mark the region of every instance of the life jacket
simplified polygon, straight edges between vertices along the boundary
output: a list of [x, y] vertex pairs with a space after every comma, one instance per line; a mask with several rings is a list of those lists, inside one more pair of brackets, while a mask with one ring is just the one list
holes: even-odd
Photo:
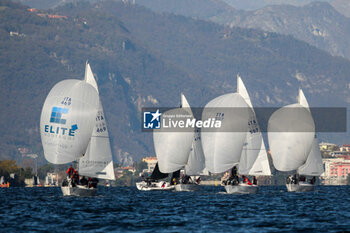
[[248, 185], [252, 185], [252, 184], [248, 178], [246, 177], [245, 176], [244, 183], [247, 183]]

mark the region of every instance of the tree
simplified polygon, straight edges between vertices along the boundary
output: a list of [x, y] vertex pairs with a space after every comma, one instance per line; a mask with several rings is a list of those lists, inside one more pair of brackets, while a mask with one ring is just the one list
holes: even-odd
[[2, 160], [4, 161], [0, 161], [0, 176], [3, 176], [8, 177], [10, 173], [15, 173], [19, 171], [19, 169], [17, 165], [16, 166], [16, 161], [12, 160]]
[[141, 162], [136, 162], [135, 164], [136, 174], [138, 174], [143, 171], [143, 170], [147, 168], [147, 163], [143, 161], [139, 161]]
[[41, 166], [38, 170], [38, 175], [40, 179], [45, 179], [46, 176], [48, 172], [54, 172], [54, 165], [52, 164], [48, 164]]

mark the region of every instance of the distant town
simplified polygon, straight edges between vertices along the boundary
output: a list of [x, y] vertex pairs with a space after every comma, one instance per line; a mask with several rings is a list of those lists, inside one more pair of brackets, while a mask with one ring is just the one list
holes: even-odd
[[[0, 183], [1, 187], [6, 187], [25, 186], [29, 187], [42, 186], [48, 187], [59, 186], [60, 182], [66, 175], [67, 166], [63, 165], [59, 166], [54, 166], [50, 163], [37, 168], [37, 163], [38, 155], [29, 153], [29, 149], [25, 148], [18, 148], [23, 158], [19, 166], [16, 161], [8, 160], [0, 161]], [[322, 141], [319, 145], [322, 155], [325, 172], [319, 178], [320, 185], [350, 185], [350, 144], [340, 145]], [[115, 171], [116, 181], [108, 182], [101, 182], [101, 185], [124, 186], [132, 186], [139, 180], [142, 175], [151, 174], [157, 162], [157, 158], [153, 156], [148, 156], [143, 158], [138, 162], [134, 162], [133, 165], [126, 166], [115, 164]], [[275, 171], [273, 177], [258, 177], [259, 185], [282, 185], [286, 174], [281, 174]], [[222, 175], [211, 175], [203, 178], [202, 185], [218, 185]]]

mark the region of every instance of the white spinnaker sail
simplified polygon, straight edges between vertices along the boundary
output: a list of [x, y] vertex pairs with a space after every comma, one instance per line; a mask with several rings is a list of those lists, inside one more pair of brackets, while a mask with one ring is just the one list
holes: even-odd
[[83, 156], [89, 143], [93, 128], [95, 124], [95, 119], [99, 104], [99, 97], [94, 87], [84, 81], [78, 80], [63, 80], [54, 86], [48, 95], [43, 106], [40, 121], [41, 138], [45, 157], [50, 163], [57, 164], [63, 164], [71, 162], [78, 159]]
[[324, 171], [322, 156], [319, 147], [319, 143], [317, 138], [316, 135], [313, 141], [312, 148], [305, 164], [298, 168], [297, 173], [301, 175], [314, 176], [320, 176]]
[[262, 135], [254, 110], [253, 106], [246, 88], [242, 80], [238, 74], [237, 79], [237, 91], [244, 99], [248, 105], [251, 109], [251, 113], [248, 122], [248, 130], [245, 142], [243, 146], [242, 152], [239, 164], [239, 168], [238, 170], [239, 174], [250, 175], [271, 175], [271, 172], [264, 143]]
[[274, 112], [270, 118], [268, 124], [268, 137], [273, 163], [276, 169], [280, 171], [290, 171], [295, 170], [306, 162], [308, 156], [311, 150], [311, 145], [312, 145], [315, 132], [315, 125], [309, 109], [298, 103], [283, 107]]
[[[202, 148], [199, 130], [197, 128], [195, 131], [194, 137], [192, 140], [192, 144], [187, 163], [185, 167], [185, 174], [190, 176], [194, 175], [198, 175], [202, 172], [205, 167], [205, 160]], [[186, 111], [191, 113], [192, 116], [194, 114], [193, 113], [187, 100], [183, 94], [181, 96], [181, 105]]]
[[[101, 101], [100, 100], [98, 112], [95, 121], [95, 126], [92, 133], [90, 142], [88, 146], [85, 154], [79, 161], [79, 174], [85, 176], [94, 177], [102, 179], [115, 180], [115, 177], [113, 163], [113, 159], [111, 150], [109, 137], [108, 130]], [[89, 64], [87, 62], [85, 73], [85, 81], [93, 86], [98, 93], [98, 88], [91, 69]]]
[[[194, 131], [182, 131], [166, 128], [165, 129], [164, 124], [161, 128], [153, 131], [153, 137], [155, 150], [158, 161], [159, 169], [162, 173], [171, 173], [176, 171], [184, 167], [187, 163], [192, 143], [194, 136]], [[162, 119], [164, 115], [170, 116], [173, 115], [181, 115], [188, 116], [193, 114], [185, 110], [185, 108], [178, 108], [167, 111], [162, 114], [161, 119]], [[187, 121], [186, 120], [191, 118], [185, 117], [181, 117], [177, 118], [172, 119]]]
[[246, 137], [248, 128], [247, 123], [250, 113], [250, 111], [247, 104], [241, 95], [237, 93], [230, 93], [218, 97], [209, 102], [205, 107], [202, 114], [202, 119], [205, 120], [211, 118], [221, 120], [221, 128], [213, 129], [208, 129], [202, 128], [201, 132], [202, 146], [205, 157], [205, 165], [208, 170], [213, 173], [221, 173], [226, 171], [231, 168], [239, 162], [243, 145]]

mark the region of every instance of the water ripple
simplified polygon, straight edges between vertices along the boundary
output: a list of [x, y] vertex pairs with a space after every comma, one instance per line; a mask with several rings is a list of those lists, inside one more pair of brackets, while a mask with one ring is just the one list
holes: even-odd
[[235, 231], [244, 232], [344, 232], [350, 230], [350, 186], [319, 186], [315, 192], [307, 193], [287, 193], [284, 187], [261, 187], [258, 194], [252, 195], [230, 195], [225, 193], [222, 187], [202, 187], [200, 192], [176, 192], [168, 191], [142, 192], [133, 187], [100, 188], [98, 196], [92, 198], [74, 197], [63, 197], [59, 188], [13, 188], [0, 190], [0, 216], [1, 232], [13, 232], [17, 231], [28, 232], [128, 232], [152, 232], [156, 231], [167, 232], [231, 232]]

